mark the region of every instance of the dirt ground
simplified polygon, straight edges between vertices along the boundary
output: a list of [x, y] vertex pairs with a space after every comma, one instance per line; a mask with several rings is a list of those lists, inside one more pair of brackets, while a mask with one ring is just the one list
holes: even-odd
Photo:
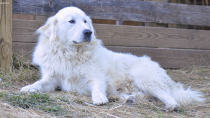
[[187, 87], [191, 86], [192, 89], [201, 91], [205, 95], [206, 101], [204, 104], [200, 104], [192, 106], [188, 106], [181, 108], [179, 108], [178, 112], [167, 112], [163, 111], [164, 105], [161, 101], [157, 100], [147, 100], [137, 104], [133, 103], [128, 104], [118, 100], [117, 98], [110, 98], [108, 103], [101, 106], [93, 105], [91, 101], [91, 97], [88, 97], [80, 95], [76, 92], [66, 93], [68, 92], [58, 91], [51, 93], [25, 94], [20, 94], [19, 89], [23, 86], [32, 83], [38, 79], [39, 79], [40, 75], [38, 70], [29, 64], [25, 64], [24, 66], [20, 66], [14, 65], [12, 71], [6, 74], [2, 69], [0, 72], [0, 76], [1, 80], [0, 85], [0, 117], [17, 118], [39, 118], [56, 117], [60, 118], [67, 117], [65, 118], [78, 117], [93, 117], [98, 118], [102, 117], [119, 118], [135, 118], [139, 117], [154, 118], [185, 118], [191, 117], [202, 118], [206, 118], [210, 117], [210, 67], [204, 67], [192, 66], [187, 68], [181, 69], [168, 69], [167, 72], [171, 77], [174, 81], [183, 83]]

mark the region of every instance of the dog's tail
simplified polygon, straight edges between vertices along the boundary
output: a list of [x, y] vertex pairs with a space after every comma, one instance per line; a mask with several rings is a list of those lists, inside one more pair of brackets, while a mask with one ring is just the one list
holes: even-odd
[[174, 98], [180, 105], [180, 106], [191, 105], [191, 104], [204, 103], [205, 101], [205, 99], [202, 93], [198, 91], [194, 91], [190, 89], [190, 86], [189, 88], [185, 90], [183, 86], [184, 85], [178, 82], [174, 87], [171, 93]]

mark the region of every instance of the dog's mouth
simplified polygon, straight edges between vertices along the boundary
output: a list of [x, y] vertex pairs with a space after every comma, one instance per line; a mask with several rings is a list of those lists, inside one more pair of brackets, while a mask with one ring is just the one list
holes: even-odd
[[74, 44], [79, 44], [75, 41], [73, 41]]
[[81, 42], [73, 41], [74, 44], [78, 44], [87, 43], [92, 42], [90, 40], [86, 40]]

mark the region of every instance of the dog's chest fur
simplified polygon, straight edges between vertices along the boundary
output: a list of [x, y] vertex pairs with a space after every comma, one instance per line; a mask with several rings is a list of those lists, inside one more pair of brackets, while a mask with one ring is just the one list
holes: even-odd
[[34, 56], [39, 56], [38, 60], [34, 60], [37, 64], [47, 69], [47, 71], [51, 70], [51, 75], [56, 79], [61, 82], [60, 88], [62, 86], [62, 90], [71, 91], [77, 91], [83, 94], [89, 95], [90, 94], [88, 89], [87, 84], [89, 81], [86, 77], [87, 73], [91, 73], [89, 72], [94, 70], [90, 68], [93, 68], [92, 64], [94, 64], [93, 61], [93, 56], [92, 51], [94, 49], [87, 49], [85, 48], [83, 49], [79, 47], [77, 48], [64, 48], [48, 47], [48, 50], [45, 51], [40, 54], [40, 50], [36, 55], [36, 51]]

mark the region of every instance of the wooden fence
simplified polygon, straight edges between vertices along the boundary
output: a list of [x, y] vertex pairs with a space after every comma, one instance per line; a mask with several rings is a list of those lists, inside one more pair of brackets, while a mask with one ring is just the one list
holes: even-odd
[[[13, 16], [20, 14], [30, 14], [30, 20], [17, 20], [13, 19], [13, 32], [12, 36], [13, 40], [13, 52], [17, 52], [28, 59], [31, 59], [31, 54], [38, 38], [34, 35], [34, 31], [44, 24], [45, 20], [39, 20], [38, 15], [45, 15], [45, 17], [55, 14], [60, 9], [67, 6], [76, 6], [80, 8], [93, 18], [93, 22], [98, 22], [98, 19], [107, 19], [113, 25], [107, 24], [93, 24], [96, 31], [97, 38], [102, 39], [107, 48], [113, 51], [131, 53], [139, 56], [148, 55], [152, 57], [152, 59], [160, 63], [165, 68], [182, 68], [191, 65], [210, 65], [210, 30], [179, 29], [175, 28], [166, 28], [166, 27], [175, 25], [179, 26], [184, 25], [188, 26], [193, 25], [203, 28], [210, 25], [210, 6], [189, 5], [159, 2], [153, 2], [133, 0], [126, 0], [122, 1], [118, 0], [94, 0], [90, 1], [82, 0], [73, 0], [69, 1], [61, 0], [46, 0], [38, 3], [39, 0], [34, 0], [32, 4], [29, 0], [20, 0], [13, 3]], [[131, 21], [150, 23], [161, 23], [168, 24], [161, 27], [133, 26], [123, 25]], [[115, 26], [115, 21], [119, 24]]]
[[8, 71], [10, 66], [11, 66], [12, 62], [11, 55], [12, 57], [12, 0], [0, 0], [0, 70], [2, 66], [6, 71]]

